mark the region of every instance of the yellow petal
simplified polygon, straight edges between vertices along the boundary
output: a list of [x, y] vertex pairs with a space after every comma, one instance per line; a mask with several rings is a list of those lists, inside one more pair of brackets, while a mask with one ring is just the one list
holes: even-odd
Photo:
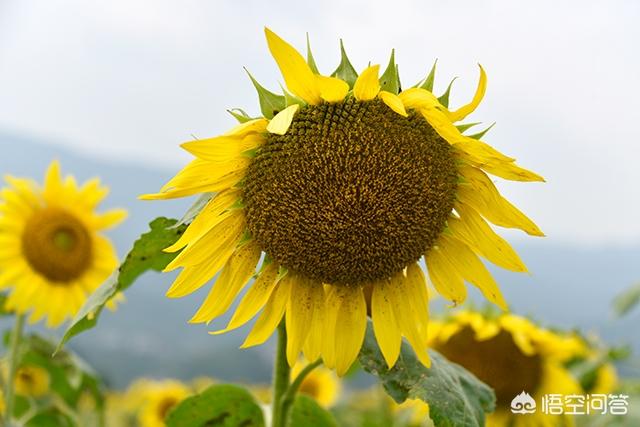
[[108, 229], [115, 226], [124, 220], [128, 216], [128, 212], [124, 209], [113, 209], [103, 214], [96, 215], [95, 219], [92, 224], [95, 229], [100, 230]]
[[396, 95], [390, 92], [384, 91], [380, 91], [378, 96], [382, 99], [381, 100], [395, 112], [405, 117], [408, 116], [403, 103], [400, 98]]
[[379, 74], [379, 65], [375, 65], [367, 68], [358, 76], [354, 86], [353, 92], [356, 99], [362, 101], [366, 101], [374, 99], [380, 91], [380, 86], [378, 74]]
[[340, 307], [342, 300], [342, 295], [339, 286], [330, 285], [326, 285], [325, 321], [323, 331], [323, 335], [325, 338], [322, 344], [322, 355], [324, 364], [330, 369], [334, 369], [336, 365], [336, 345], [335, 336], [337, 326], [336, 324]]
[[389, 368], [394, 366], [400, 353], [401, 341], [401, 333], [394, 314], [392, 302], [392, 298], [389, 280], [376, 282], [372, 284], [373, 290], [371, 304], [371, 313], [374, 333], [381, 351]]
[[300, 352], [309, 332], [309, 327], [312, 321], [314, 310], [313, 303], [315, 302], [313, 288], [316, 284], [311, 281], [295, 275], [289, 272], [283, 280], [291, 280], [291, 295], [288, 302], [286, 312], [287, 346], [286, 352], [289, 365], [294, 366], [298, 359]]
[[240, 199], [241, 195], [240, 190], [234, 189], [229, 189], [216, 194], [206, 205], [191, 223], [177, 241], [172, 245], [164, 249], [164, 252], [176, 252], [183, 248], [188, 244], [193, 244], [219, 223], [228, 217], [222, 214], [229, 210]]
[[269, 121], [265, 118], [256, 118], [248, 121], [237, 125], [233, 128], [224, 134], [222, 136], [228, 136], [243, 137], [249, 134], [256, 133], [261, 133], [265, 131]]
[[483, 162], [481, 161], [476, 163], [481, 168], [491, 174], [507, 180], [525, 182], [545, 182], [544, 178], [540, 175], [519, 166], [512, 162]]
[[421, 88], [409, 88], [409, 89], [402, 91], [398, 96], [403, 103], [406, 109], [419, 109], [417, 110], [426, 109], [443, 108], [436, 97], [430, 92]]
[[487, 77], [485, 72], [482, 66], [478, 63], [480, 70], [480, 76], [477, 88], [472, 101], [468, 104], [454, 111], [449, 114], [449, 118], [454, 122], [462, 120], [467, 116], [473, 112], [481, 102], [483, 98], [486, 91], [487, 81]]
[[270, 297], [262, 313], [244, 342], [240, 348], [245, 348], [264, 343], [271, 335], [280, 322], [284, 314], [290, 296], [292, 284], [290, 280], [284, 280], [286, 276], [278, 282], [275, 290]]
[[59, 161], [53, 160], [49, 166], [45, 175], [44, 190], [43, 194], [45, 199], [48, 202], [56, 204], [59, 202], [59, 197], [62, 190], [62, 180]]
[[243, 232], [245, 227], [244, 218], [244, 212], [237, 210], [222, 214], [226, 217], [214, 227], [207, 232], [203, 237], [192, 244], [188, 245], [175, 259], [168, 264], [164, 271], [171, 271], [181, 266], [192, 266], [215, 258], [216, 254], [226, 246], [234, 246]]
[[459, 273], [464, 279], [473, 284], [479, 289], [487, 299], [499, 307], [504, 310], [508, 309], [506, 302], [497, 284], [490, 273], [474, 252], [464, 243], [456, 239], [442, 235], [439, 240], [439, 245], [444, 256], [448, 258]]
[[266, 303], [275, 287], [279, 267], [274, 261], [263, 268], [255, 282], [249, 289], [239, 304], [226, 329], [227, 330], [234, 329], [243, 325], [253, 317]]
[[463, 302], [466, 298], [467, 293], [462, 276], [457, 271], [446, 257], [442, 253], [439, 247], [434, 246], [425, 254], [425, 258], [429, 275], [432, 283], [439, 294], [452, 301], [454, 305], [458, 305]]
[[181, 147], [196, 157], [216, 163], [222, 163], [229, 162], [241, 156], [244, 152], [254, 149], [263, 144], [265, 140], [263, 136], [259, 134], [250, 134], [243, 137], [231, 136], [220, 136], [213, 138], [204, 139], [192, 141], [182, 144]]
[[211, 192], [218, 192], [231, 187], [243, 178], [247, 167], [250, 163], [250, 159], [245, 157], [240, 157], [228, 162], [218, 164], [200, 159], [195, 159], [166, 184], [161, 189], [161, 193], [141, 195], [139, 198], [143, 200], [148, 200], [167, 199], [188, 196], [200, 193]]
[[426, 329], [426, 324], [422, 325], [421, 316], [418, 316], [411, 306], [411, 298], [415, 297], [407, 283], [407, 280], [402, 271], [391, 278], [390, 290], [391, 302], [394, 309], [394, 313], [399, 327], [402, 333], [407, 339], [413, 348], [416, 355], [422, 364], [428, 367], [430, 366], [430, 359], [427, 350], [426, 330], [424, 337], [420, 330], [423, 326]]
[[267, 131], [273, 134], [284, 135], [289, 128], [296, 112], [300, 109], [298, 104], [293, 104], [278, 113], [269, 123], [267, 127]]
[[290, 45], [266, 27], [265, 33], [270, 51], [281, 71], [288, 89], [295, 95], [301, 98], [309, 104], [314, 105], [320, 103], [322, 99], [315, 75], [312, 71], [303, 57]]
[[406, 290], [409, 302], [418, 326], [418, 331], [424, 342], [427, 340], [427, 330], [429, 322], [428, 306], [429, 302], [427, 285], [424, 273], [418, 263], [412, 263], [407, 267], [406, 274]]
[[255, 268], [261, 256], [261, 250], [255, 241], [251, 241], [237, 249], [227, 262], [219, 277], [199, 309], [190, 321], [192, 323], [209, 322], [227, 311], [238, 294], [255, 273]]
[[481, 255], [493, 263], [506, 269], [517, 272], [526, 272], [527, 268], [513, 249], [506, 240], [497, 235], [480, 215], [472, 208], [462, 203], [455, 203], [455, 208], [461, 218], [450, 218], [448, 222], [449, 228], [455, 237], [468, 245]]
[[326, 307], [325, 306], [325, 293], [323, 285], [317, 281], [311, 288], [311, 304], [313, 308], [313, 316], [309, 326], [309, 332], [306, 340], [303, 346], [303, 351], [307, 360], [317, 360], [321, 355], [323, 343], [326, 339], [324, 335], [324, 323]]
[[460, 166], [459, 172], [468, 184], [462, 184], [458, 186], [457, 195], [458, 199], [474, 208], [488, 220], [494, 224], [499, 226], [511, 228], [517, 228], [526, 232], [527, 234], [537, 236], [544, 236], [544, 234], [536, 225], [536, 224], [501, 195], [489, 177], [479, 169], [472, 166]]
[[320, 90], [320, 95], [323, 100], [327, 102], [339, 102], [343, 100], [349, 91], [349, 85], [339, 78], [316, 75], [317, 83]]
[[367, 319], [366, 304], [362, 289], [358, 286], [343, 286], [337, 291], [341, 296], [340, 304], [337, 312], [335, 332], [335, 366], [337, 375], [343, 376], [349, 369], [359, 353], [364, 339]]

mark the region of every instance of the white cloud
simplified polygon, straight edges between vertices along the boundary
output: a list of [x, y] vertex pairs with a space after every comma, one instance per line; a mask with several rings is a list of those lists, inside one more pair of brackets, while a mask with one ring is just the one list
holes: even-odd
[[640, 32], [635, 24], [640, 7], [637, 2], [555, 1], [517, 2], [494, 1], [432, 2], [403, 0], [389, 1], [262, 2], [184, 1], [13, 1], [0, 10], [0, 128], [25, 132], [99, 155], [140, 158], [176, 168], [188, 159], [176, 146], [193, 135], [204, 136], [218, 134], [233, 123], [223, 110], [230, 107], [246, 107], [257, 113], [255, 95], [241, 68], [246, 65], [262, 83], [275, 89], [280, 79], [263, 41], [262, 26], [268, 25], [302, 49], [305, 31], [310, 34], [316, 58], [325, 72], [331, 70], [338, 61], [338, 39], [342, 36], [357, 68], [363, 68], [369, 60], [385, 63], [393, 46], [406, 82], [420, 79], [438, 56], [440, 75], [438, 86], [441, 90], [452, 76], [460, 76], [454, 87], [453, 103], [461, 103], [471, 94], [477, 77], [476, 62], [481, 62], [489, 72], [490, 84], [486, 102], [477, 113], [478, 120], [499, 122], [488, 141], [548, 178], [547, 185], [506, 185], [502, 187], [555, 238], [592, 243], [636, 241], [640, 236], [640, 197], [635, 186], [640, 177], [635, 158], [639, 151], [633, 125], [640, 120], [639, 89], [640, 64], [635, 53]]

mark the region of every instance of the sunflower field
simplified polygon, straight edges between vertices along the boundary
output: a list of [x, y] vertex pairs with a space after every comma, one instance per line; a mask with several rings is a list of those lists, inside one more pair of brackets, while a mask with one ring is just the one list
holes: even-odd
[[[618, 137], [612, 118], [633, 125], [634, 101], [600, 91], [601, 81], [621, 85], [615, 73], [640, 68], [636, 61], [604, 70], [590, 59], [591, 49], [623, 62], [626, 40], [612, 50], [593, 35], [600, 24], [601, 39], [629, 40], [637, 7], [575, 3], [576, 21], [566, 25], [551, 4], [513, 6], [497, 1], [482, 9], [411, 1], [305, 5], [279, 0], [274, 5], [190, 2], [181, 5], [142, 1], [87, 4], [66, 0], [58, 6], [14, 1], [0, 6], [0, 82], [9, 102], [0, 101], [1, 186], [0, 193], [0, 322], [4, 332], [0, 374], [0, 426], [15, 427], [482, 427], [640, 426], [640, 350], [637, 329], [640, 300], [638, 249], [636, 166], [627, 131]], [[1, 130], [5, 123], [13, 129], [89, 131], [85, 145], [54, 149]], [[45, 86], [21, 57], [40, 51]], [[340, 48], [331, 66], [324, 38], [313, 44], [314, 28]], [[172, 125], [191, 137], [155, 144]], [[512, 136], [494, 129], [493, 115], [514, 123]], [[545, 88], [562, 86], [576, 89], [574, 99]], [[226, 119], [215, 119], [219, 106], [249, 102], [227, 110]], [[241, 75], [231, 68], [243, 61], [256, 65]], [[536, 73], [524, 69], [520, 61], [539, 61]], [[68, 128], [63, 124], [66, 110], [74, 112]], [[23, 89], [13, 99], [11, 81]], [[171, 166], [153, 169], [161, 157]], [[488, 82], [495, 73], [496, 98]]]

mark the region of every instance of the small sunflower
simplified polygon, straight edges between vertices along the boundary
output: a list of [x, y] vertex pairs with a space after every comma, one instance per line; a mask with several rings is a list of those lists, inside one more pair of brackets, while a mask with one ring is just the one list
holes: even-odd
[[141, 427], [164, 427], [166, 418], [169, 412], [179, 403], [191, 394], [189, 388], [185, 385], [177, 381], [167, 380], [159, 382], [146, 382], [143, 392], [143, 403], [138, 416], [138, 420]]
[[[569, 361], [578, 355], [584, 354], [585, 347], [578, 336], [557, 333], [540, 327], [525, 318], [510, 314], [491, 317], [476, 312], [460, 311], [443, 321], [431, 320], [429, 344], [451, 361], [461, 365], [494, 389], [496, 396], [496, 411], [487, 417], [487, 426], [557, 426], [559, 416], [544, 414], [540, 407], [543, 395], [549, 394], [569, 395], [583, 393], [581, 386], [566, 366]], [[514, 414], [510, 411], [512, 400], [524, 391], [537, 402], [538, 410], [532, 414]]]
[[288, 90], [283, 97], [268, 91], [251, 78], [259, 93], [263, 117], [251, 119], [234, 113], [242, 123], [221, 136], [184, 143], [183, 148], [197, 157], [156, 194], [144, 195], [143, 199], [167, 199], [211, 192], [213, 197], [168, 252], [180, 252], [165, 270], [183, 269], [166, 295], [175, 299], [196, 291], [220, 271], [217, 282], [190, 322], [209, 322], [226, 312], [261, 263], [256, 280], [238, 306], [225, 331], [239, 327], [263, 310], [242, 347], [257, 345], [266, 341], [284, 316], [287, 330], [287, 359], [293, 367], [301, 350], [309, 361], [322, 356], [325, 364], [343, 376], [357, 356], [364, 338], [367, 315], [366, 295], [371, 295], [371, 314], [377, 340], [389, 366], [394, 366], [400, 351], [401, 335], [407, 338], [424, 364], [430, 363], [425, 345], [428, 320], [426, 279], [419, 262], [424, 257], [430, 278], [438, 292], [458, 305], [466, 298], [465, 280], [478, 287], [490, 301], [505, 309], [507, 303], [479, 256], [510, 270], [523, 272], [527, 269], [510, 245], [493, 231], [487, 221], [500, 226], [520, 229], [535, 237], [543, 235], [536, 225], [501, 195], [487, 173], [514, 181], [543, 181], [540, 176], [523, 168], [484, 142], [461, 133], [471, 125], [455, 125], [476, 109], [485, 94], [486, 74], [481, 67], [479, 85], [471, 102], [451, 112], [431, 91], [432, 80], [401, 91], [394, 59], [380, 78], [378, 65], [369, 66], [358, 75], [344, 55], [341, 65], [331, 77], [319, 74], [310, 53], [307, 62], [293, 47], [266, 28], [267, 44], [283, 75]]
[[61, 177], [59, 162], [53, 161], [48, 169], [43, 187], [29, 179], [9, 176], [5, 178], [8, 185], [0, 193], [0, 289], [11, 288], [5, 307], [21, 314], [31, 311], [29, 322], [34, 323], [47, 316], [47, 327], [56, 327], [66, 319], [75, 315], [89, 294], [105, 280], [117, 265], [117, 260], [113, 246], [100, 232], [117, 224], [125, 218], [126, 211], [118, 209], [101, 214], [95, 212], [95, 208], [108, 193], [108, 189], [100, 184], [99, 179], [92, 179], [79, 187], [73, 176]]
[[24, 365], [17, 370], [14, 381], [15, 392], [20, 395], [34, 397], [40, 397], [44, 395], [49, 391], [50, 385], [50, 376], [47, 370], [39, 366], [33, 365]]
[[[311, 397], [324, 407], [328, 408], [334, 405], [340, 396], [341, 390], [341, 384], [335, 373], [331, 370], [323, 366], [318, 366], [306, 375], [299, 388], [299, 393], [305, 394]], [[292, 367], [291, 375], [294, 379], [308, 363], [304, 361], [301, 361]]]

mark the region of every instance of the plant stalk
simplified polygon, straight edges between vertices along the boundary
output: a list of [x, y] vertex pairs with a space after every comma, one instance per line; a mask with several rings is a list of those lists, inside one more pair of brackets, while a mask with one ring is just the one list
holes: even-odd
[[287, 341], [286, 327], [283, 319], [278, 328], [278, 338], [275, 361], [273, 379], [272, 425], [272, 427], [285, 427], [286, 419], [286, 414], [283, 413], [281, 402], [283, 396], [289, 387], [290, 375], [290, 368], [288, 364], [286, 355]]
[[7, 427], [11, 427], [14, 402], [14, 389], [15, 377], [18, 366], [18, 361], [19, 349], [22, 338], [24, 326], [25, 316], [22, 314], [18, 314], [15, 319], [15, 323], [11, 337], [9, 350], [8, 369], [8, 374], [5, 385], [5, 408], [4, 425]]

